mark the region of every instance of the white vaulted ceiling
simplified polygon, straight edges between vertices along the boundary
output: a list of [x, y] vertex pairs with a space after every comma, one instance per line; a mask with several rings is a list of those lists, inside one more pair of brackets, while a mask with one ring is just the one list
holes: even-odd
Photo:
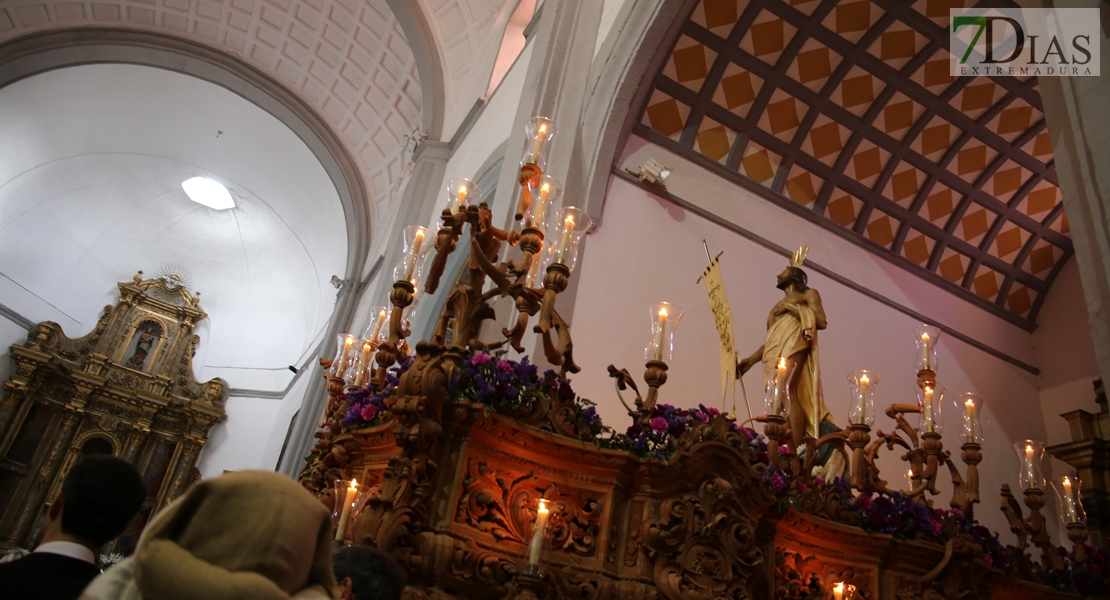
[[404, 135], [421, 126], [422, 96], [414, 56], [386, 0], [100, 0], [95, 2], [27, 0], [0, 1], [0, 43], [32, 33], [91, 27], [124, 28], [187, 39], [239, 58], [283, 84], [313, 108], [337, 134], [358, 163], [370, 190], [371, 219], [390, 213], [405, 167]]
[[[149, 277], [170, 266], [184, 269], [210, 317], [197, 329], [202, 339], [193, 367], [200, 380], [222, 375], [234, 387], [280, 391], [293, 375], [285, 367], [302, 363], [315, 346], [334, 309], [335, 292], [330, 277], [343, 274], [348, 254], [345, 214], [334, 183], [306, 144], [276, 118], [223, 87], [170, 71], [134, 65], [88, 65], [49, 71], [0, 88], [0, 229], [0, 297], [8, 307], [33, 321], [56, 320], [72, 338], [90, 331], [103, 304], [115, 303], [115, 282], [129, 279], [140, 268]], [[180, 182], [195, 176], [213, 177], [231, 189], [237, 207], [217, 212], [188, 200]]]

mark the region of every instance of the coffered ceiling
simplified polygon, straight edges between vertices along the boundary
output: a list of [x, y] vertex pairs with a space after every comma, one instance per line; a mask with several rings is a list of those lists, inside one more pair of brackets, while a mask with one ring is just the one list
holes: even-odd
[[640, 133], [660, 143], [694, 155], [702, 163], [762, 192], [769, 200], [811, 218], [1007, 319], [1031, 325], [1052, 281], [1073, 252], [1035, 77], [951, 77], [949, 71], [947, 22], [950, 8], [962, 6], [960, 0], [789, 0], [702, 0], [691, 13], [659, 74], [641, 118]]

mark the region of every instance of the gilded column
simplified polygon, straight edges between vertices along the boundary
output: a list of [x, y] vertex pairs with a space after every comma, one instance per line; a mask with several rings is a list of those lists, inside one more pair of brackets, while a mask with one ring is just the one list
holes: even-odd
[[42, 508], [52, 482], [57, 476], [74, 436], [80, 417], [77, 412], [65, 411], [62, 421], [49, 451], [38, 464], [38, 471], [30, 475], [34, 482], [24, 499], [24, 507], [13, 530], [16, 538], [21, 540], [26, 548], [35, 541], [28, 536]]

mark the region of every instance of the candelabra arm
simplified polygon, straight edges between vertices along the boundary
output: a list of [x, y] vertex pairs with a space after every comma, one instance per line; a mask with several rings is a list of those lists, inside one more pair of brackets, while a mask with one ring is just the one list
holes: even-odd
[[[476, 268], [491, 279], [496, 286], [501, 296], [508, 295], [512, 284], [506, 273], [491, 262], [496, 259], [500, 246], [500, 242], [503, 237], [501, 230], [491, 227], [481, 228], [478, 234], [471, 236], [470, 252], [472, 269]], [[485, 209], [482, 214], [489, 213]]]
[[552, 364], [561, 367], [561, 374], [576, 373], [581, 370], [573, 361], [573, 344], [570, 337], [569, 326], [556, 312], [552, 311], [552, 318], [551, 327], [557, 331], [557, 342], [553, 342], [549, 330], [541, 334], [546, 359]]
[[1085, 524], [1080, 522], [1075, 522], [1066, 524], [1067, 536], [1074, 546], [1073, 551], [1073, 555], [1076, 562], [1081, 563], [1086, 562], [1085, 547], [1085, 543], [1088, 538], [1088, 531]]
[[649, 389], [643, 403], [642, 411], [646, 414], [650, 414], [656, 405], [658, 394], [658, 388], [662, 386], [667, 380], [667, 373], [668, 365], [664, 362], [656, 360], [649, 360], [646, 364], [646, 370], [643, 378], [649, 387]]
[[1026, 523], [1026, 529], [1030, 533], [1033, 544], [1041, 550], [1044, 568], [1050, 570], [1058, 570], [1063, 568], [1062, 561], [1055, 547], [1047, 530], [1044, 517], [1040, 510], [1045, 504], [1043, 490], [1036, 488], [1028, 488], [1024, 492], [1026, 506], [1031, 510]]
[[767, 439], [768, 447], [768, 454], [772, 469], [776, 469], [780, 468], [780, 456], [779, 452], [780, 440], [788, 436], [789, 430], [787, 426], [786, 418], [780, 415], [768, 415], [763, 417], [764, 427], [764, 433]]
[[[841, 452], [844, 456], [846, 464], [852, 464], [852, 458], [845, 449], [845, 445], [850, 444], [850, 433], [846, 431], [840, 431], [827, 434], [815, 440], [811, 437], [807, 437], [805, 441], [806, 447], [806, 454], [802, 469], [799, 475], [803, 481], [808, 481], [812, 479], [812, 472], [815, 466], [817, 466], [818, 449], [828, 443], [832, 443], [835, 447], [834, 451]], [[855, 480], [855, 476], [853, 472], [853, 484]], [[862, 447], [860, 451], [862, 453]]]
[[1001, 489], [1001, 510], [1006, 518], [1012, 532], [1017, 539], [1018, 544], [1017, 548], [1020, 554], [1027, 546], [1028, 540], [1023, 516], [1023, 512], [1020, 505], [1012, 493], [1008, 484], [1002, 484]]
[[539, 322], [534, 328], [535, 333], [546, 333], [552, 326], [552, 316], [554, 312], [554, 304], [557, 294], [566, 289], [570, 273], [570, 269], [562, 263], [553, 263], [547, 267], [543, 282], [544, 286], [544, 293], [541, 301]]
[[509, 341], [510, 346], [516, 351], [522, 353], [526, 350], [521, 344], [523, 336], [527, 329], [527, 324], [530, 318], [538, 312], [543, 292], [522, 286], [518, 293], [515, 287], [513, 293], [518, 314], [513, 329], [503, 328], [502, 333]]
[[611, 363], [608, 367], [609, 376], [614, 379], [615, 388], [619, 399], [628, 412], [629, 415], [635, 419], [638, 417], [638, 410], [631, 408], [624, 399], [621, 391], [631, 387], [636, 395], [634, 403], [638, 408], [642, 406], [642, 399], [635, 381], [631, 376], [627, 369], [618, 369]]
[[466, 216], [463, 211], [453, 215], [449, 209], [445, 209], [441, 215], [444, 222], [444, 227], [438, 230], [435, 245], [435, 253], [428, 274], [425, 278], [425, 292], [434, 293], [437, 289], [446, 265], [447, 258], [456, 248], [459, 235]]
[[[961, 458], [967, 467], [966, 474], [966, 480], [962, 481], [960, 486], [954, 486], [953, 506], [960, 509], [968, 519], [974, 519], [974, 505], [980, 502], [978, 465], [982, 459], [981, 446], [976, 443], [966, 443], [961, 446]], [[958, 506], [956, 495], [960, 495]]]
[[866, 456], [866, 449], [870, 440], [870, 425], [860, 423], [849, 425], [845, 435], [846, 442], [852, 450], [851, 457], [846, 457], [851, 467], [852, 486], [856, 489], [863, 492], [874, 492], [878, 490], [875, 484], [876, 474], [871, 472]]

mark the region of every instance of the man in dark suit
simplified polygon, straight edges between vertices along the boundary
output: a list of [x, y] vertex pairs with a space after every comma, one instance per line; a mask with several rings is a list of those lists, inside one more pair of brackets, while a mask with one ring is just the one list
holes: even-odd
[[24, 600], [75, 600], [94, 577], [101, 573], [94, 562], [101, 547], [120, 534], [142, 505], [146, 492], [138, 471], [126, 461], [108, 456], [94, 456], [81, 461], [72, 467], [48, 512], [41, 542], [31, 554], [21, 559], [0, 565], [0, 593], [3, 597]]

